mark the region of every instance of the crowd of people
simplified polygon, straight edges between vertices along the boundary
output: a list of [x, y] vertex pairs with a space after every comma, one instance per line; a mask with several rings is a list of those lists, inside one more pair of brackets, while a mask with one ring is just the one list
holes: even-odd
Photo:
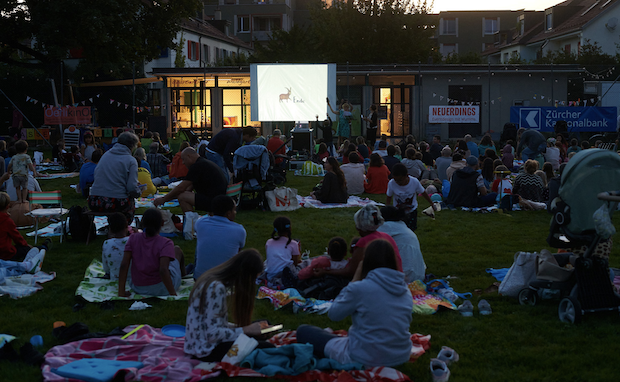
[[[442, 143], [441, 135], [434, 136], [430, 144], [410, 136], [397, 143], [390, 143], [387, 136], [376, 139], [376, 106], [366, 118], [375, 134], [350, 138], [351, 105], [343, 101], [336, 110], [326, 101], [338, 120], [338, 146], [333, 148], [331, 123], [324, 123], [323, 141], [317, 141], [314, 158], [326, 169], [323, 179], [310, 195], [324, 203], [346, 203], [349, 196], [365, 193], [385, 195], [385, 207], [368, 204], [355, 213], [353, 221], [359, 235], [349, 242], [337, 235], [327, 242], [327, 255], [304, 259], [300, 241], [293, 239], [293, 221], [284, 215], [274, 218], [272, 236], [265, 241], [265, 262], [256, 249], [245, 249], [247, 231], [236, 222], [237, 204], [226, 192], [233, 174], [233, 153], [240, 147], [258, 141], [256, 128], [226, 128], [196, 148], [184, 141], [175, 156], [157, 134], [146, 133], [141, 139], [133, 131], [119, 131], [113, 146], [104, 149], [90, 132], [83, 133], [83, 144], [67, 153], [60, 139], [52, 154], [80, 173], [77, 191], [83, 194], [91, 211], [108, 213], [108, 238], [103, 244], [102, 259], [107, 278], [119, 281], [118, 297], [128, 297], [131, 291], [149, 296], [176, 295], [184, 275], [192, 273], [195, 280], [187, 311], [185, 353], [207, 362], [219, 362], [241, 335], [259, 338], [258, 348], [273, 347], [260, 336], [268, 322], [252, 322], [256, 279], [274, 287], [295, 287], [304, 295], [334, 300], [327, 316], [336, 322], [350, 316], [353, 324], [344, 338], [316, 327], [301, 325], [297, 331], [297, 342], [313, 344], [316, 357], [327, 357], [344, 364], [356, 362], [366, 366], [394, 366], [408, 361], [411, 349], [410, 332], [412, 302], [407, 283], [425, 278], [426, 268], [416, 233], [419, 195], [436, 210], [435, 201], [442, 200], [451, 207], [484, 207], [500, 203], [505, 196], [527, 208], [542, 208], [557, 195], [562, 170], [573, 155], [589, 146], [574, 139], [569, 144], [562, 135], [547, 139], [536, 130], [520, 130], [516, 138], [497, 147], [489, 134], [484, 136], [477, 145], [469, 134], [452, 146]], [[152, 200], [155, 207], [176, 199], [183, 213], [199, 210], [209, 213], [195, 221], [196, 245], [194, 263], [185, 265], [185, 254], [171, 240], [159, 235], [164, 217], [158, 208], [148, 208], [143, 215], [140, 232], [128, 228], [133, 218], [136, 198], [156, 194], [157, 186], [177, 182], [170, 192]], [[7, 214], [11, 198], [0, 192], [0, 260], [1, 275], [36, 271], [49, 247], [49, 240], [40, 248], [29, 247]], [[17, 204], [26, 202], [29, 177], [38, 175], [23, 140], [6, 147], [0, 140], [0, 155], [7, 156], [0, 183], [12, 182]], [[264, 146], [275, 156], [274, 165], [285, 156], [288, 149], [277, 129]], [[229, 319], [228, 302], [233, 308]]]

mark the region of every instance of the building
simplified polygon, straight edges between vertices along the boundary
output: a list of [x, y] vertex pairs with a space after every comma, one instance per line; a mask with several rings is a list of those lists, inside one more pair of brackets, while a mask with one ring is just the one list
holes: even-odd
[[518, 21], [517, 16], [520, 11], [445, 11], [438, 14], [438, 25], [436, 39], [440, 53], [445, 57], [454, 54], [462, 55], [474, 53], [481, 54], [488, 49], [494, 46], [498, 38], [500, 31], [515, 28]]
[[[441, 135], [442, 139], [461, 138], [467, 133], [477, 136], [490, 131], [497, 138], [504, 124], [510, 121], [510, 107], [515, 106], [555, 106], [555, 100], [560, 104], [568, 102], [567, 87], [568, 79], [584, 71], [576, 65], [386, 65], [339, 65], [337, 69], [337, 98], [347, 98], [353, 105], [352, 135], [363, 135], [366, 127], [361, 123], [360, 114], [366, 115], [371, 104], [377, 105], [379, 114], [379, 134], [386, 134], [395, 141], [411, 133], [419, 139], [428, 139], [435, 134]], [[210, 135], [219, 132], [222, 128], [231, 127], [253, 126], [261, 129], [263, 134], [268, 135], [275, 128], [280, 128], [286, 135], [294, 125], [294, 121], [268, 122], [252, 121], [250, 113], [250, 67], [208, 67], [204, 71], [198, 68], [173, 69], [169, 68], [154, 68], [152, 74], [164, 80], [161, 109], [165, 111], [168, 131], [174, 128], [205, 128]], [[430, 123], [429, 114], [431, 106], [457, 105], [477, 107], [478, 120], [474, 123]], [[317, 115], [325, 115], [326, 110], [317, 110]]]
[[617, 46], [620, 42], [620, 29], [619, 25], [620, 13], [619, 0], [569, 0], [546, 9], [542, 12], [519, 12], [519, 18], [525, 20], [516, 28], [508, 31], [507, 38], [503, 39], [496, 45], [488, 49], [485, 53], [491, 63], [507, 63], [517, 60], [530, 62], [543, 57], [548, 53], [554, 51], [561, 51], [578, 55], [581, 47], [588, 42], [592, 44], [596, 43], [601, 47], [602, 52], [614, 56], [617, 51]]

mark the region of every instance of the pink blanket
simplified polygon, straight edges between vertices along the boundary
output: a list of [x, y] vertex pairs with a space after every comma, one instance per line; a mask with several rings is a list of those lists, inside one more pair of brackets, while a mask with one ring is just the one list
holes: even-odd
[[[237, 367], [223, 362], [218, 363], [209, 371], [194, 367], [201, 362], [191, 358], [183, 352], [184, 337], [174, 338], [162, 334], [160, 329], [144, 325], [141, 329], [124, 340], [116, 336], [78, 341], [54, 347], [46, 353], [42, 371], [45, 381], [75, 381], [53, 373], [51, 369], [85, 358], [97, 358], [127, 361], [141, 361], [145, 366], [140, 369], [128, 369], [125, 377], [126, 381], [138, 380], [146, 382], [180, 381], [191, 382], [205, 380], [218, 376], [222, 371], [231, 376], [267, 377], [250, 369]], [[295, 382], [318, 381], [327, 382], [345, 381], [350, 382], [403, 382], [410, 381], [409, 377], [390, 367], [376, 367], [371, 369], [346, 372], [342, 371], [327, 372], [312, 370], [296, 376], [277, 376]], [[415, 334], [411, 336], [413, 347], [410, 361], [414, 361], [430, 347], [430, 336]], [[269, 340], [277, 346], [296, 342], [295, 331], [278, 334]], [[125, 327], [125, 332], [129, 332], [138, 325]], [[344, 330], [336, 334], [347, 334]]]

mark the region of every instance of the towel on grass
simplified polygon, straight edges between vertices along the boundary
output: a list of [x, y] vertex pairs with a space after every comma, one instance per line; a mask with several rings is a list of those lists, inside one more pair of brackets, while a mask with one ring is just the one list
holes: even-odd
[[[288, 288], [281, 291], [275, 290], [263, 286], [260, 287], [257, 295], [257, 299], [268, 299], [276, 310], [291, 304], [294, 313], [300, 312], [322, 314], [327, 312], [332, 304], [333, 300], [327, 301], [310, 298], [306, 299], [294, 288]], [[457, 309], [455, 304], [441, 295], [427, 290], [427, 285], [420, 280], [416, 280], [408, 285], [414, 303], [413, 308], [413, 313], [422, 314], [434, 314], [441, 306], [453, 310]]]
[[7, 295], [14, 299], [30, 296], [36, 292], [43, 289], [43, 288], [40, 284], [53, 280], [56, 276], [55, 272], [48, 273], [40, 271], [34, 274], [25, 274], [17, 276], [11, 276], [5, 277], [5, 284], [0, 286], [0, 296]]
[[302, 196], [297, 196], [300, 206], [307, 208], [315, 208], [322, 209], [337, 208], [360, 207], [370, 204], [374, 204], [380, 206], [384, 206], [384, 204], [376, 202], [367, 198], [363, 199], [358, 196], [349, 196], [347, 203], [329, 203], [325, 204], [309, 196], [306, 197]]
[[[143, 296], [132, 292], [131, 296], [126, 298], [118, 297], [118, 281], [101, 278], [105, 275], [101, 261], [94, 258], [86, 271], [82, 282], [80, 282], [75, 294], [82, 297], [89, 302], [100, 302], [112, 300], [139, 300], [154, 297], [152, 296]], [[170, 301], [177, 300], [188, 300], [189, 296], [194, 284], [193, 276], [189, 275], [182, 279], [181, 284], [176, 296], [157, 296], [157, 298]], [[126, 290], [131, 291], [128, 284]]]
[[[69, 382], [70, 380], [54, 373], [51, 370], [84, 358], [96, 358], [126, 361], [141, 361], [145, 366], [140, 369], [129, 369], [123, 380], [138, 380], [146, 382], [181, 381], [191, 382], [207, 380], [218, 376], [223, 372], [229, 376], [268, 377], [251, 369], [243, 368], [226, 363], [205, 364], [184, 354], [184, 337], [174, 338], [162, 334], [160, 329], [145, 325], [125, 340], [117, 336], [87, 339], [53, 347], [45, 355], [42, 373], [45, 381], [56, 382]], [[286, 379], [292, 382], [320, 381], [325, 382], [348, 381], [367, 382], [401, 382], [410, 381], [409, 377], [395, 369], [387, 367], [376, 367], [372, 369], [347, 371], [336, 370], [332, 371], [311, 370], [295, 376], [278, 375], [278, 378]], [[430, 348], [430, 336], [415, 334], [412, 337], [412, 350], [419, 357]], [[295, 342], [295, 332], [285, 332], [272, 337], [269, 341], [277, 346], [287, 341]], [[132, 325], [123, 330], [128, 333], [138, 325]], [[213, 367], [203, 367], [210, 364]]]
[[505, 268], [497, 269], [490, 268], [486, 269], [486, 272], [490, 274], [494, 277], [500, 282], [502, 282], [506, 275], [509, 269], [510, 268]]
[[40, 174], [42, 175], [36, 178], [38, 180], [48, 180], [62, 178], [71, 178], [79, 176], [79, 172], [71, 172], [69, 173], [64, 173], [44, 174]]

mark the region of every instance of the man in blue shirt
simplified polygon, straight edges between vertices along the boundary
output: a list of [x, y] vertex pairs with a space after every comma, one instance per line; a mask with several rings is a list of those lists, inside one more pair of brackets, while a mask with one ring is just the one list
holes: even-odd
[[219, 195], [214, 198], [212, 204], [213, 216], [205, 216], [197, 220], [194, 227], [196, 233], [197, 241], [195, 257], [195, 262], [194, 279], [198, 279], [204, 272], [223, 263], [235, 255], [245, 246], [246, 232], [243, 226], [234, 222], [236, 215], [236, 205], [233, 199], [226, 195]]
[[472, 156], [478, 158], [480, 155], [478, 148], [478, 145], [474, 144], [476, 143], [472, 141], [472, 137], [470, 134], [466, 134], [464, 138], [465, 141], [469, 150], [470, 150]]
[[102, 149], [97, 149], [92, 152], [91, 160], [83, 164], [80, 170], [79, 181], [78, 187], [77, 191], [82, 193], [85, 198], [89, 196], [90, 187], [94, 181], [94, 175], [95, 169], [97, 165], [103, 154]]

